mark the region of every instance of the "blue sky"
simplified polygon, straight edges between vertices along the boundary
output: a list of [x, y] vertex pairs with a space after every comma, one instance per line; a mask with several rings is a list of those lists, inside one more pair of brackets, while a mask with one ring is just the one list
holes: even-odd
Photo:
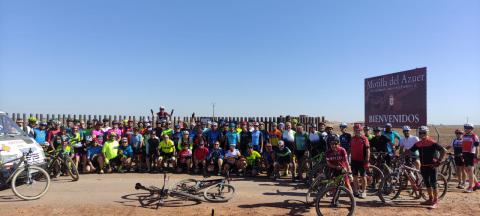
[[267, 116], [308, 114], [312, 116], [323, 115], [332, 120], [345, 121], [363, 120], [364, 106], [363, 78], [421, 67], [428, 67], [428, 123], [461, 124], [469, 115], [470, 122], [480, 124], [480, 1], [416, 1], [284, 1], [280, 0], [200, 1], [18, 1], [0, 0], [0, 109], [8, 112], [110, 114], [141, 115], [162, 104], [175, 109], [177, 115], [190, 115], [193, 110], [200, 115], [210, 115], [212, 102], [216, 102], [216, 114], [232, 116]]

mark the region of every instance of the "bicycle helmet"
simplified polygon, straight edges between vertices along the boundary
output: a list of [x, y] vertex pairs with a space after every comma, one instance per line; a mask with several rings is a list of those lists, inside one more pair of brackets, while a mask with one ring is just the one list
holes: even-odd
[[327, 138], [327, 143], [335, 142], [339, 143], [340, 141], [339, 137], [335, 134], [331, 135]]
[[28, 122], [31, 123], [36, 123], [37, 121], [36, 117], [31, 116], [31, 117], [28, 118]]
[[386, 127], [390, 127], [391, 129], [392, 125], [391, 123], [388, 123], [384, 126]]
[[184, 135], [189, 135], [189, 131], [186, 131], [186, 130], [181, 133]]
[[94, 141], [93, 140], [92, 136], [88, 136], [90, 135], [86, 136], [85, 140], [88, 142]]
[[424, 133], [429, 132], [429, 128], [426, 126], [421, 126], [418, 128], [418, 132], [420, 133]]
[[341, 128], [347, 128], [348, 127], [347, 123], [342, 123], [338, 126]]
[[40, 122], [40, 126], [47, 126], [47, 123], [45, 122]]
[[234, 128], [236, 126], [235, 123], [230, 123], [229, 126], [230, 128]]
[[464, 129], [474, 129], [474, 125], [470, 123], [466, 123], [465, 125], [464, 123]]
[[464, 131], [460, 129], [456, 129], [455, 132], [455, 134], [464, 134]]
[[409, 131], [412, 129], [407, 125], [406, 125], [402, 127], [402, 130], [405, 131]]
[[373, 130], [375, 132], [379, 132], [383, 129], [380, 127], [374, 127]]
[[354, 124], [354, 130], [363, 130], [363, 126], [361, 124], [357, 123], [358, 124]]

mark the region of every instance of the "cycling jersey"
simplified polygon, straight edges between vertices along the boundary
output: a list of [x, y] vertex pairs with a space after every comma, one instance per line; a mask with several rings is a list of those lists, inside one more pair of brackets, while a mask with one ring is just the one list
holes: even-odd
[[218, 149], [212, 148], [214, 149], [209, 150], [208, 160], [217, 159], [223, 159], [224, 155], [224, 154], [223, 150], [219, 148]]
[[348, 152], [349, 152], [351, 147], [350, 146], [350, 142], [352, 138], [351, 134], [348, 133], [344, 133], [339, 136], [340, 142], [340, 146], [343, 148]]
[[475, 154], [476, 152], [476, 148], [478, 147], [479, 143], [479, 139], [477, 135], [472, 133], [470, 134], [464, 134], [463, 137], [462, 148], [463, 152], [466, 152]]
[[276, 159], [279, 160], [284, 159], [288, 159], [286, 158], [290, 159], [291, 154], [292, 154], [289, 148], [285, 146], [283, 149], [279, 149], [275, 151], [276, 155]]
[[191, 138], [184, 139], [183, 137], [178, 141], [177, 148], [179, 151], [183, 149], [183, 145], [189, 145], [189, 149], [192, 150], [193, 148], [193, 142], [189, 139]]
[[209, 152], [208, 148], [204, 147], [199, 147], [201, 148], [197, 148], [194, 152], [194, 155], [195, 159], [200, 160], [205, 160], [209, 153]]
[[82, 147], [81, 138], [80, 132], [77, 132], [72, 134], [70, 142], [71, 142], [72, 146], [75, 146], [73, 147], [78, 148]]
[[421, 165], [424, 166], [428, 166], [434, 164], [438, 162], [438, 158], [436, 158], [436, 152], [442, 151], [444, 149], [440, 145], [433, 140], [429, 138], [425, 139], [427, 140], [422, 140], [416, 143], [415, 144], [410, 150], [413, 151], [419, 151]]
[[190, 149], [183, 149], [178, 153], [180, 160], [180, 162], [184, 162], [184, 160], [192, 157], [192, 153]]
[[141, 143], [143, 140], [143, 136], [140, 134], [136, 134], [131, 137], [129, 145], [130, 145], [135, 149], [139, 149], [141, 145]]
[[368, 149], [370, 148], [368, 138], [362, 135], [360, 136], [353, 136], [350, 143], [351, 147], [351, 160], [353, 161], [357, 161], [361, 162], [368, 161], [367, 154], [366, 156], [367, 150]]
[[399, 134], [395, 131], [392, 131], [388, 132], [384, 131], [382, 135], [386, 136], [389, 140], [388, 144], [387, 145], [387, 151], [389, 154], [393, 154], [394, 151], [393, 146], [395, 142], [395, 138], [396, 139], [400, 140], [401, 138]]
[[253, 150], [247, 157], [246, 155], [247, 165], [250, 166], [254, 165], [256, 160], [261, 158], [260, 152], [259, 154], [257, 151]]
[[156, 152], [156, 151], [159, 147], [160, 139], [159, 141], [158, 137], [154, 138], [152, 137], [148, 139], [148, 145], [146, 146], [147, 148], [147, 152], [151, 154]]
[[175, 149], [175, 148], [174, 144], [172, 140], [162, 140], [159, 145], [159, 147], [161, 151], [161, 152], [166, 153], [173, 153]]
[[252, 145], [257, 146], [261, 145], [260, 144], [260, 140], [263, 139], [263, 135], [261, 131], [257, 130], [253, 130], [251, 133], [251, 141]]
[[35, 135], [34, 137], [35, 141], [41, 145], [45, 144], [47, 136], [47, 132], [46, 130], [42, 130], [38, 128], [34, 128], [34, 135]]
[[239, 134], [236, 132], [228, 131], [226, 135], [228, 143], [226, 144], [230, 145], [234, 144], [236, 145], [238, 144]]
[[308, 138], [308, 137], [307, 133], [303, 132], [304, 133], [295, 133], [294, 138], [295, 142], [296, 150], [302, 151], [306, 150], [306, 145]]
[[419, 138], [415, 136], [408, 136], [410, 137], [405, 137], [400, 139], [399, 146], [404, 148], [405, 150], [409, 150], [413, 145], [419, 141]]
[[382, 135], [378, 136], [376, 136], [371, 139], [370, 144], [371, 148], [374, 149], [375, 152], [387, 152], [387, 146], [390, 141], [389, 140], [386, 136]]
[[249, 131], [242, 131], [240, 134], [240, 147], [242, 150], [243, 153], [245, 151], [248, 146], [251, 141], [252, 141], [252, 133]]
[[452, 148], [453, 146], [454, 154], [457, 156], [461, 155], [463, 151], [463, 140], [461, 139], [454, 139], [451, 144]]
[[170, 138], [173, 134], [173, 130], [169, 128], [166, 129], [161, 132], [161, 137], [164, 137], [164, 135], [168, 135]]
[[326, 161], [330, 163], [335, 166], [340, 166], [344, 168], [344, 169], [348, 169], [348, 161], [347, 163], [348, 158], [347, 153], [345, 149], [341, 147], [338, 147], [336, 150], [332, 149], [328, 150], [325, 154]]
[[283, 131], [282, 136], [282, 140], [284, 140], [284, 141], [293, 143], [294, 141], [295, 131], [291, 129], [289, 130], [287, 130]]
[[102, 149], [102, 154], [103, 152], [107, 160], [110, 160], [116, 158], [118, 154], [119, 143], [117, 141], [113, 140], [109, 140], [105, 142]]
[[225, 156], [224, 156], [227, 162], [231, 162], [231, 163], [235, 161], [238, 157], [239, 151], [236, 149], [235, 148], [233, 152], [229, 150], [225, 153]]
[[276, 129], [274, 130], [273, 130], [269, 132], [270, 142], [271, 143], [273, 147], [278, 147], [278, 141], [282, 138], [282, 134], [280, 130]]
[[213, 146], [215, 142], [220, 140], [221, 134], [222, 133], [218, 130], [210, 130], [206, 133], [206, 137], [209, 147], [213, 147]]
[[131, 146], [129, 145], [125, 146], [121, 145], [119, 148], [120, 152], [121, 150], [121, 155], [127, 158], [131, 158], [133, 155], [133, 150]]
[[102, 146], [91, 146], [87, 148], [87, 157], [89, 160], [93, 160], [93, 157], [102, 153]]

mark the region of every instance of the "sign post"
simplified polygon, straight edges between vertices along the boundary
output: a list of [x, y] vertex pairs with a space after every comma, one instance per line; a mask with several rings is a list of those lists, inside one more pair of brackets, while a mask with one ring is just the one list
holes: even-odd
[[379, 126], [383, 126], [387, 123], [391, 123], [395, 127], [401, 127], [405, 125], [412, 127], [418, 127], [422, 125], [427, 125], [427, 105], [426, 101], [427, 97], [427, 69], [425, 67], [406, 71], [379, 76], [365, 79], [365, 124], [372, 127]]

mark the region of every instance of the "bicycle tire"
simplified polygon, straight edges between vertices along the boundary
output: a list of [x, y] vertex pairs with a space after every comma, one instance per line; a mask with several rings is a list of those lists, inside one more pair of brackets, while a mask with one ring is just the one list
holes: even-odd
[[43, 176], [46, 180], [46, 185], [40, 193], [36, 195], [32, 196], [28, 196], [23, 194], [19, 192], [17, 187], [21, 185], [17, 185], [17, 180], [18, 178], [22, 178], [24, 176], [19, 176], [24, 172], [27, 170], [24, 168], [19, 169], [14, 172], [11, 182], [11, 187], [14, 194], [18, 197], [24, 200], [35, 200], [40, 198], [45, 195], [49, 188], [50, 184], [50, 177], [47, 171], [46, 171], [40, 167], [34, 166], [30, 166], [29, 169], [32, 170], [37, 170], [36, 174], [37, 174], [41, 177]]
[[452, 174], [452, 171], [451, 164], [452, 163], [448, 162], [442, 165], [440, 169], [440, 173], [446, 177], [448, 182], [450, 182]]
[[319, 191], [321, 191], [324, 189], [325, 185], [320, 183], [321, 179], [320, 180], [321, 176], [317, 176], [317, 177], [309, 188], [306, 194], [306, 205], [309, 206], [313, 205], [315, 203], [315, 199]]
[[383, 172], [377, 167], [373, 165], [370, 165], [369, 168], [366, 173], [368, 185], [367, 186], [375, 195], [379, 197], [380, 200], [382, 200], [381, 195], [382, 197], [381, 192], [382, 194], [381, 188], [383, 184], [384, 176]]
[[184, 191], [177, 190], [175, 191], [169, 191], [169, 196], [174, 197], [178, 197], [183, 198], [188, 200], [188, 199], [201, 202], [204, 201], [203, 196], [194, 195]]
[[[350, 202], [346, 205], [349, 206], [348, 209], [348, 214], [345, 215], [352, 216], [354, 213], [356, 205], [355, 199], [352, 193], [346, 187], [342, 186], [331, 186], [333, 187], [328, 187], [323, 189], [317, 196], [315, 202], [315, 207], [317, 215], [323, 216], [325, 214], [323, 213], [322, 213], [320, 204], [323, 198], [327, 198], [328, 197], [327, 193], [333, 190], [339, 190], [341, 191], [337, 193], [340, 193], [342, 192], [347, 195], [348, 202]], [[338, 200], [334, 200], [335, 204]], [[340, 215], [337, 213], [333, 214], [336, 215]], [[336, 198], [335, 197], [334, 195], [332, 199]]]
[[391, 201], [397, 199], [399, 193], [397, 193], [400, 187], [400, 179], [398, 175], [392, 173], [388, 175], [384, 174], [384, 178], [382, 181], [381, 187], [381, 191], [379, 194], [380, 200], [381, 198], [382, 203], [386, 203]]
[[[446, 194], [448, 190], [448, 183], [447, 178], [443, 175], [439, 173], [437, 175], [437, 182], [438, 198], [439, 200], [443, 199]], [[424, 200], [428, 200], [428, 194], [427, 194], [422, 191], [426, 191], [422, 188], [424, 188], [424, 183], [422, 179], [421, 186], [420, 195]]]
[[[226, 202], [233, 198], [235, 195], [235, 187], [231, 185], [222, 183], [217, 183], [219, 184], [216, 184], [206, 188], [203, 193], [204, 197], [207, 201], [214, 202]], [[230, 195], [225, 196], [222, 194], [225, 194], [224, 190], [226, 189], [229, 194]], [[216, 193], [210, 193], [212, 192], [218, 192]]]
[[70, 177], [72, 177], [72, 181], [78, 181], [80, 177], [79, 174], [78, 170], [75, 164], [71, 158], [69, 157], [67, 157], [64, 162], [64, 166], [65, 166]]
[[198, 180], [194, 179], [186, 179], [179, 181], [172, 185], [169, 189], [171, 191], [178, 191], [176, 190], [184, 191], [188, 191], [186, 190], [190, 189], [198, 183]]

